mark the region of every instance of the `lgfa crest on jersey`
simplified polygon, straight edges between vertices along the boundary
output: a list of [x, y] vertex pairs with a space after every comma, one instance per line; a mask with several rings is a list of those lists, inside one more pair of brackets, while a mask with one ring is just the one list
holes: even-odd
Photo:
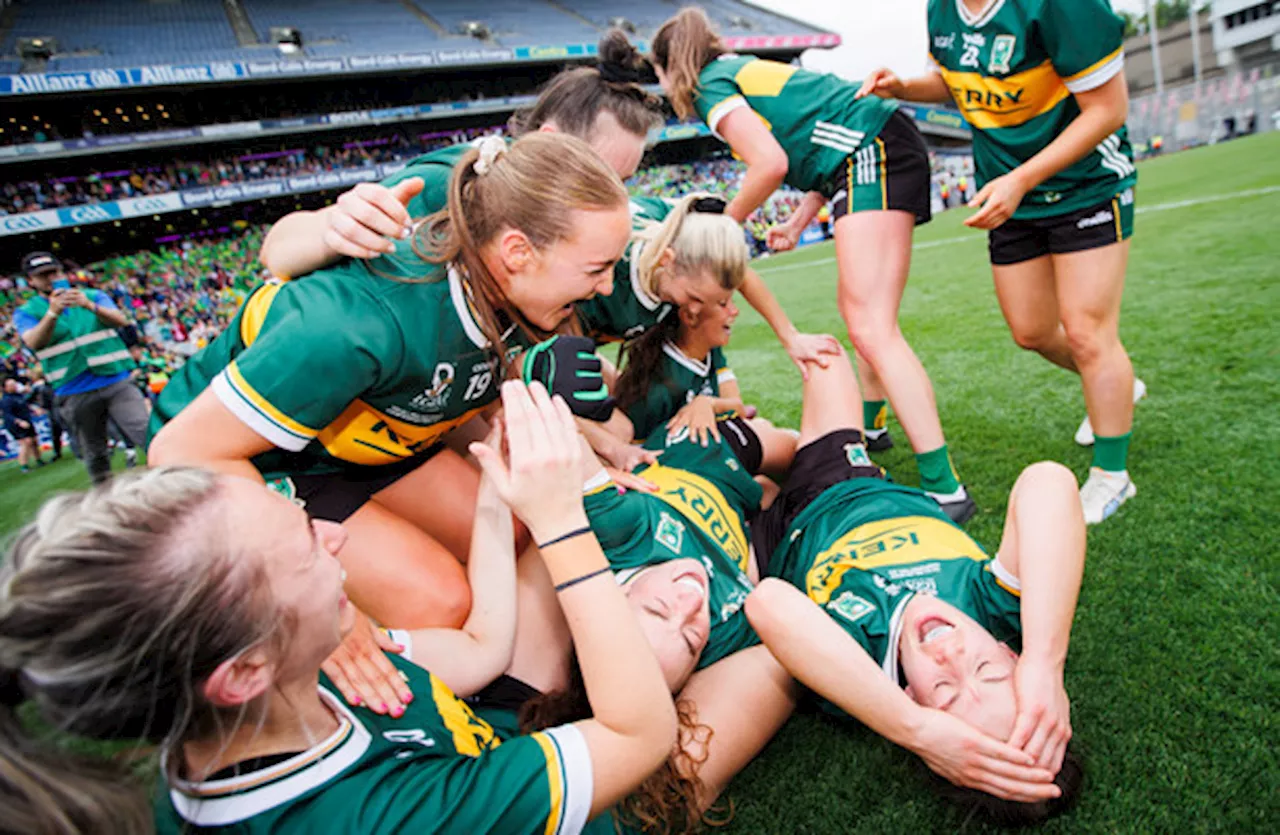
[[991, 73], [1009, 73], [1014, 52], [1016, 48], [1017, 38], [1013, 35], [1004, 34], [994, 37], [990, 54], [988, 70]]

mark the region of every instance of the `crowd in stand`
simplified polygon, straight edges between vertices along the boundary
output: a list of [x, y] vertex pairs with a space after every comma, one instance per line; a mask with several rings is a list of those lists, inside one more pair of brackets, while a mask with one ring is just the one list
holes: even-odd
[[45, 180], [27, 180], [0, 184], [0, 215], [12, 214], [159, 194], [184, 189], [223, 185], [357, 168], [373, 164], [411, 159], [431, 149], [470, 140], [495, 130], [492, 126], [462, 130], [422, 134], [397, 132], [380, 137], [337, 144], [319, 144], [306, 148], [282, 147], [278, 150], [240, 155], [183, 160], [142, 168], [91, 172]]
[[[256, 257], [264, 229], [251, 226], [240, 235], [208, 240], [186, 240], [179, 244], [114, 258], [77, 272], [81, 280], [107, 293], [136, 319], [140, 334], [156, 355], [177, 361], [199, 349], [216, 335], [243, 299], [244, 291], [262, 276]], [[492, 130], [486, 127], [431, 137], [416, 146], [405, 136], [366, 145], [291, 151], [277, 156], [218, 160], [209, 165], [181, 161], [150, 170], [75, 178], [47, 184], [21, 183], [2, 185], [5, 207], [18, 211], [37, 195], [42, 200], [31, 209], [158, 193], [172, 189], [291, 175], [411, 157], [435, 145], [455, 143]], [[632, 194], [673, 198], [695, 191], [729, 195], [736, 191], [746, 166], [736, 160], [724, 158], [645, 168], [627, 183]], [[27, 295], [22, 277], [0, 275], [0, 357], [7, 371], [23, 375], [30, 360], [13, 331], [12, 312]], [[945, 207], [957, 206], [974, 188], [971, 156], [937, 156], [934, 160], [934, 189]], [[743, 224], [756, 255], [767, 253], [764, 237], [769, 227], [787, 219], [803, 195], [787, 187], [776, 193]]]

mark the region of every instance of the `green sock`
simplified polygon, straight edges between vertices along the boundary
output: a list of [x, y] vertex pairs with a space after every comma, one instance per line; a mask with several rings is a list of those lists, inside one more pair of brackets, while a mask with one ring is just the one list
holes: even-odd
[[1095, 436], [1092, 466], [1097, 467], [1108, 472], [1121, 472], [1127, 470], [1127, 456], [1132, 433], [1130, 432], [1123, 435], [1109, 437]]
[[885, 428], [887, 420], [887, 405], [885, 400], [863, 400], [863, 407], [864, 425], [867, 430], [877, 431]]
[[921, 489], [934, 493], [947, 494], [956, 492], [961, 486], [950, 458], [948, 447], [945, 445], [929, 452], [915, 454], [921, 479]]

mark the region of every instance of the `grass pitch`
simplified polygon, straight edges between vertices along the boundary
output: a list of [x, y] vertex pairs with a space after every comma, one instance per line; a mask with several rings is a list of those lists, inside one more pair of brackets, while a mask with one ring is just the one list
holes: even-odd
[[[1111, 520], [1090, 530], [1088, 559], [1067, 672], [1076, 744], [1086, 759], [1086, 789], [1077, 809], [1045, 826], [1045, 832], [1275, 832], [1280, 825], [1280, 767], [1276, 752], [1280, 683], [1276, 540], [1280, 445], [1280, 241], [1280, 134], [1274, 133], [1149, 161], [1140, 166], [1138, 209], [1121, 333], [1150, 396], [1137, 407], [1130, 468], [1140, 492]], [[994, 296], [983, 235], [963, 227], [964, 209], [945, 214], [920, 230], [901, 325], [931, 375], [956, 465], [982, 509], [967, 528], [989, 550], [997, 545], [1008, 492], [1022, 467], [1040, 458], [1062, 461], [1084, 477], [1091, 455], [1071, 440], [1084, 409], [1078, 379], [1013, 345]], [[933, 798], [913, 757], [859, 728], [801, 713], [729, 789], [735, 815], [725, 833], [904, 833], [984, 831], [962, 811]], [[799, 425], [800, 379], [762, 321], [746, 308], [727, 352], [749, 402], [780, 424]], [[800, 328], [844, 334], [834, 307], [836, 273], [831, 245], [818, 245], [756, 264]], [[0, 469], [0, 531], [13, 530], [48, 493], [88, 483], [78, 462], [64, 462], [23, 477], [12, 463]], [[916, 484], [917, 474], [903, 434], [890, 420], [899, 447], [877, 458], [903, 483]]]

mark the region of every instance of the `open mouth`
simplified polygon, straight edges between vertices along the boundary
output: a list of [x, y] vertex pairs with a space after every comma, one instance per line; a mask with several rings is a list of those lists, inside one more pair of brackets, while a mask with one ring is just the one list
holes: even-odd
[[916, 625], [918, 641], [923, 645], [946, 636], [955, 630], [954, 625], [935, 616], [928, 616]]
[[674, 579], [675, 584], [687, 587], [696, 593], [700, 601], [707, 597], [708, 591], [706, 580], [698, 572], [689, 571], [678, 576]]

